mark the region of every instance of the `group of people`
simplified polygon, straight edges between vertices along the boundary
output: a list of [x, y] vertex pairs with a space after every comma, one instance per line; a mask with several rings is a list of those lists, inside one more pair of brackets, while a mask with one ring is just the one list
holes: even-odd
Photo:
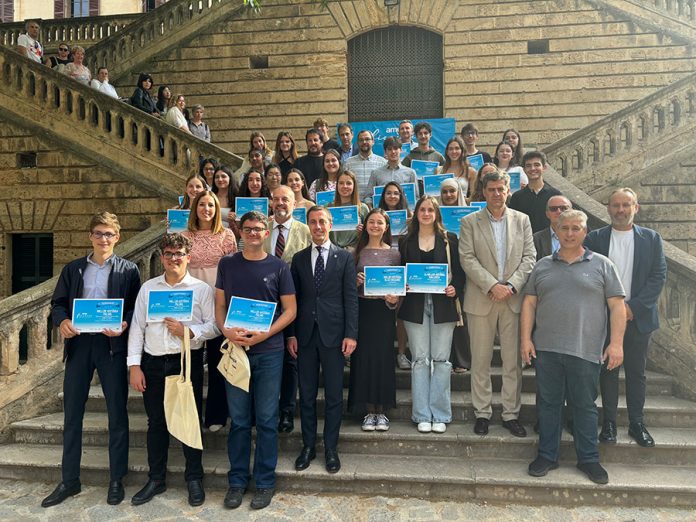
[[[128, 447], [127, 382], [143, 395], [148, 421], [147, 442], [149, 481], [131, 500], [141, 505], [165, 490], [168, 441], [163, 402], [165, 377], [179, 373], [182, 336], [189, 331], [191, 350], [191, 380], [202, 425], [215, 433], [231, 419], [228, 438], [229, 470], [225, 507], [238, 508], [251, 481], [256, 485], [251, 507], [265, 508], [274, 496], [279, 432], [293, 431], [298, 388], [303, 447], [294, 464], [297, 471], [305, 470], [316, 457], [318, 374], [323, 373], [324, 399], [323, 444], [326, 470], [333, 474], [342, 468], [338, 450], [343, 411], [343, 374], [347, 359], [350, 363], [348, 410], [362, 417], [363, 431], [388, 431], [388, 411], [396, 406], [394, 341], [399, 340], [398, 364], [409, 339], [413, 422], [420, 433], [443, 433], [452, 419], [450, 384], [454, 360], [470, 368], [475, 434], [486, 436], [492, 416], [491, 360], [497, 336], [502, 360], [502, 424], [513, 436], [526, 437], [526, 428], [519, 422], [523, 363], [536, 365], [539, 451], [527, 472], [539, 477], [558, 466], [562, 410], [567, 401], [566, 421], [572, 420], [578, 468], [596, 483], [607, 483], [608, 475], [599, 462], [598, 441], [617, 442], [618, 366], [625, 366], [630, 436], [644, 448], [655, 444], [644, 424], [645, 368], [650, 333], [658, 327], [656, 303], [667, 274], [660, 235], [632, 223], [639, 208], [636, 194], [629, 187], [615, 190], [608, 202], [611, 225], [588, 233], [586, 215], [543, 179], [547, 157], [540, 151], [523, 152], [519, 132], [506, 130], [493, 158], [476, 148], [478, 132], [472, 123], [448, 141], [444, 156], [430, 146], [432, 130], [427, 122], [401, 121], [399, 137], [384, 140], [385, 158], [373, 154], [374, 136], [364, 129], [357, 132], [357, 147], [346, 150], [354, 132], [349, 124], [338, 125], [339, 143], [329, 144], [320, 119], [305, 135], [308, 154], [299, 158], [290, 132], [279, 132], [273, 152], [260, 132], [251, 135], [247, 170], [239, 174], [207, 158], [189, 179], [181, 207], [190, 210], [187, 232], [165, 235], [159, 246], [164, 273], [140, 286], [136, 266], [112, 253], [121, 232], [117, 217], [103, 211], [89, 225], [93, 252], [63, 268], [53, 299], [53, 320], [65, 339], [65, 428], [62, 482], [41, 504], [51, 506], [80, 491], [79, 472], [82, 418], [92, 373], [97, 368], [107, 401], [111, 479], [106, 502], [116, 504], [123, 500]], [[374, 296], [365, 293], [365, 266], [402, 266], [412, 262], [447, 265], [447, 281], [443, 292]], [[121, 330], [82, 335], [71, 323], [72, 300], [79, 298], [124, 298], [124, 318]], [[192, 289], [193, 315], [190, 321], [147, 322], [148, 293], [157, 289]], [[277, 303], [269, 332], [225, 327], [230, 300], [234, 296]], [[442, 184], [440, 197], [425, 195], [409, 206], [401, 184], [420, 181], [408, 165], [414, 158], [440, 162], [441, 172], [456, 174]], [[246, 348], [252, 377], [248, 393], [229, 383], [216, 369], [224, 339]], [[202, 451], [183, 445], [190, 505], [204, 503]], [[444, 229], [441, 207], [464, 204], [482, 200], [485, 205], [461, 219], [458, 234]], [[334, 232], [331, 206], [358, 206], [361, 221], [355, 230]], [[255, 210], [237, 217], [233, 199], [242, 196], [269, 197], [270, 217]], [[389, 210], [409, 210], [406, 230], [392, 230]], [[511, 195], [509, 171], [521, 167], [524, 187]], [[598, 438], [595, 400], [601, 383], [604, 417]], [[335, 189], [330, 207], [315, 204], [312, 194]], [[466, 157], [481, 153], [485, 162], [477, 171], [469, 167]], [[203, 412], [204, 359], [208, 365], [209, 387]], [[254, 467], [250, 472], [252, 425], [256, 432]], [[296, 208], [306, 208], [306, 224], [292, 216]], [[374, 205], [372, 188], [382, 186], [380, 202]]]

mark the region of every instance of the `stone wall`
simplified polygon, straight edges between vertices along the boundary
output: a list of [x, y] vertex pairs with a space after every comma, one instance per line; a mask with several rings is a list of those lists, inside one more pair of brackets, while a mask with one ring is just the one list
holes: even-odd
[[[121, 242], [163, 219], [167, 208], [174, 206], [177, 202], [167, 201], [138, 187], [89, 160], [67, 151], [21, 128], [2, 122], [0, 126], [0, 250], [0, 299], [11, 294], [11, 233], [53, 232], [54, 248], [54, 274], [58, 273], [64, 264], [88, 251], [90, 245], [86, 231], [90, 216], [97, 210], [107, 210], [118, 214], [122, 227]], [[18, 156], [19, 152], [37, 152], [37, 168], [18, 169]]]
[[[159, 57], [145, 68], [154, 73], [156, 85], [165, 83], [188, 97], [188, 103], [204, 103], [215, 142], [237, 153], [245, 153], [250, 130], [258, 129], [273, 137], [278, 129], [288, 129], [299, 137], [319, 114], [334, 122], [347, 119], [347, 41], [355, 35], [394, 23], [424, 27], [444, 35], [444, 116], [456, 118], [458, 126], [467, 121], [476, 121], [482, 132], [481, 142], [489, 148], [498, 141], [502, 130], [512, 125], [522, 131], [526, 143], [544, 146], [693, 71], [696, 58], [687, 41], [676, 41], [629, 18], [597, 8], [593, 3], [581, 0], [492, 1], [470, 0], [435, 0], [425, 3], [414, 0], [402, 0], [397, 7], [387, 8], [378, 0], [331, 1], [326, 9], [311, 0], [266, 0], [260, 13], [248, 12], [217, 23], [183, 46]], [[548, 54], [528, 54], [528, 41], [548, 39]], [[251, 56], [268, 56], [268, 69], [251, 69]], [[135, 74], [119, 82], [123, 93], [132, 90]]]

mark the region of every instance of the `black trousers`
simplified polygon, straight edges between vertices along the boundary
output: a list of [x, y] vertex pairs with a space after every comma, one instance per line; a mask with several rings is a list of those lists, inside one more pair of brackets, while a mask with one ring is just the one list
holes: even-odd
[[[626, 328], [623, 345], [624, 355], [623, 365], [625, 374], [626, 398], [629, 421], [630, 423], [643, 422], [643, 413], [646, 391], [646, 382], [645, 373], [647, 358], [648, 346], [651, 334], [644, 334], [639, 332], [633, 321], [629, 321]], [[616, 422], [619, 391], [619, 368], [609, 371], [604, 364], [600, 376], [600, 385], [603, 407], [603, 420]]]
[[205, 417], [204, 425], [209, 428], [212, 425], [225, 425], [229, 416], [225, 386], [225, 377], [219, 372], [217, 368], [222, 356], [220, 348], [225, 339], [222, 335], [206, 342], [206, 351], [208, 367], [208, 392], [206, 400]]
[[[145, 376], [146, 389], [143, 393], [144, 404], [148, 419], [147, 446], [149, 473], [149, 479], [160, 481], [165, 481], [170, 436], [167, 428], [164, 410], [164, 399], [165, 377], [179, 374], [181, 369], [180, 354], [159, 356], [152, 356], [143, 352], [141, 368]], [[191, 379], [197, 408], [200, 418], [202, 409], [203, 369], [203, 349], [191, 350]], [[185, 481], [202, 480], [203, 476], [202, 459], [202, 451], [182, 444], [185, 458]]]
[[316, 401], [318, 390], [320, 366], [323, 373], [325, 393], [325, 417], [323, 437], [325, 450], [336, 450], [339, 435], [343, 409], [343, 370], [345, 362], [340, 346], [334, 347], [327, 347], [322, 344], [318, 328], [315, 324], [310, 340], [306, 345], [298, 346], [298, 368], [302, 437], [304, 446], [314, 447], [316, 443], [317, 427], [317, 420]]
[[283, 362], [281, 389], [280, 395], [279, 408], [280, 412], [289, 412], [294, 415], [296, 404], [298, 388], [298, 371], [297, 360], [291, 356], [287, 350], [285, 350]]
[[68, 354], [66, 362], [63, 388], [64, 394], [64, 435], [62, 465], [62, 481], [69, 486], [79, 482], [82, 444], [83, 419], [91, 381], [96, 368], [105, 397], [108, 415], [110, 481], [119, 480], [128, 473], [129, 429], [127, 407], [128, 386], [126, 358], [126, 352], [111, 354], [109, 338], [101, 334], [81, 334], [76, 339]]

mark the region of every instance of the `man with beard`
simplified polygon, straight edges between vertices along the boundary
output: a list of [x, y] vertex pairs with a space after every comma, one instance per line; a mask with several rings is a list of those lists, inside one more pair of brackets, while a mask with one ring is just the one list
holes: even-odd
[[374, 138], [372, 133], [368, 130], [361, 130], [358, 134], [358, 143], [359, 151], [357, 155], [353, 156], [346, 161], [344, 166], [346, 170], [353, 172], [358, 182], [359, 197], [363, 201], [367, 203], [372, 200], [372, 192], [368, 192], [368, 185], [371, 173], [376, 169], [387, 164], [386, 159], [373, 153]]

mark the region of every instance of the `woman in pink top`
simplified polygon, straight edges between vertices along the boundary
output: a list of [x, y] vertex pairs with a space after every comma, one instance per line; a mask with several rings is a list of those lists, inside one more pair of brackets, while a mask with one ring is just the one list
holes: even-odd
[[[217, 267], [221, 257], [237, 252], [236, 239], [231, 230], [223, 227], [221, 219], [221, 210], [219, 201], [213, 192], [205, 189], [196, 196], [192, 204], [188, 224], [188, 230], [182, 234], [192, 240], [191, 258], [188, 268], [189, 273], [194, 277], [208, 283], [214, 290], [217, 274]], [[206, 342], [209, 382], [204, 425], [214, 432], [219, 430], [226, 422], [228, 414], [223, 375], [216, 369], [221, 357], [220, 348], [224, 338], [220, 336]]]

